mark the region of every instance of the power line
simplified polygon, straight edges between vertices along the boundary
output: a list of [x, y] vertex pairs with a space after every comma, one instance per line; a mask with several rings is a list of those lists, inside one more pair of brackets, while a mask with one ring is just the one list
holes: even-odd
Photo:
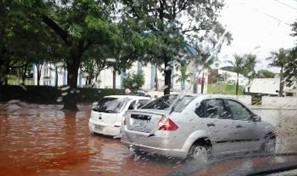
[[269, 14], [265, 12], [260, 12], [267, 16], [273, 19], [279, 21], [277, 22], [285, 24], [289, 26], [290, 26], [292, 25], [280, 19]]
[[274, 0], [280, 4], [282, 4], [282, 5], [292, 9], [296, 11], [297, 11], [297, 8], [296, 8], [285, 3], [278, 0]]
[[[283, 20], [274, 16], [275, 15], [272, 15], [264, 11], [259, 9], [260, 8], [252, 7], [251, 8], [266, 16], [270, 18], [279, 22], [280, 23], [282, 23], [286, 25], [291, 26], [291, 24], [287, 22], [286, 22]], [[277, 0], [274, 0], [277, 2], [282, 3]], [[295, 8], [290, 6], [292, 8], [295, 10]], [[285, 4], [288, 6], [290, 5]], [[297, 3], [297, 0], [295, 0], [296, 1]]]

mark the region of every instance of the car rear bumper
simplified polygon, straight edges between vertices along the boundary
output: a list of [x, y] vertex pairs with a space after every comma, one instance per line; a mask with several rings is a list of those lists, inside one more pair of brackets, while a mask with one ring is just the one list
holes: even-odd
[[90, 119], [89, 122], [89, 130], [92, 132], [105, 135], [112, 136], [120, 136], [120, 126], [115, 127], [114, 125], [103, 123], [99, 123]]
[[152, 135], [154, 136], [145, 135], [145, 133], [141, 134], [140, 135], [141, 132], [131, 132], [124, 131], [126, 132], [122, 133], [121, 142], [125, 145], [130, 149], [132, 150], [143, 151], [151, 154], [177, 158], [186, 158], [187, 156], [187, 151], [184, 150], [176, 147], [176, 143], [175, 143], [174, 139], [167, 138], [165, 134], [165, 136]]

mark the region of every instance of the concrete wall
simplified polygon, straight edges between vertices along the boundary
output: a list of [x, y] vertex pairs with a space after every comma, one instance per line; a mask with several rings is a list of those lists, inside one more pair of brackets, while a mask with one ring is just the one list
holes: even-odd
[[260, 116], [261, 116], [262, 120], [270, 123], [275, 126], [278, 126], [280, 122], [281, 119], [286, 118], [297, 118], [297, 108], [293, 109], [281, 109], [273, 108], [255, 107], [251, 107], [251, 108], [253, 111], [255, 113]]
[[263, 106], [274, 107], [285, 109], [288, 109], [297, 108], [297, 98], [295, 97], [262, 97], [262, 104]]

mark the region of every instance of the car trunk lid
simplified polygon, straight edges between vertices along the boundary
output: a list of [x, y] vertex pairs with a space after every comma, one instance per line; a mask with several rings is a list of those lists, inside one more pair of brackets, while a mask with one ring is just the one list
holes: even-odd
[[128, 111], [126, 114], [126, 124], [128, 129], [130, 130], [142, 132], [149, 133], [153, 134], [155, 131], [159, 129], [159, 123], [161, 119], [161, 118], [165, 116], [167, 111], [163, 110], [136, 110], [134, 111]]

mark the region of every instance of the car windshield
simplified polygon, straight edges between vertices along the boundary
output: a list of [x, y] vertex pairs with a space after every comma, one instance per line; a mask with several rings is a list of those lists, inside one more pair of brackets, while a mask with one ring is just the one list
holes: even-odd
[[[232, 175], [234, 170], [248, 169], [297, 161], [297, 156], [279, 157], [285, 153], [297, 153], [297, 0], [0, 0], [0, 176], [55, 176], [106, 176], [136, 176], [167, 175], [183, 169], [189, 171], [203, 167], [196, 175]], [[222, 165], [211, 166], [206, 163], [229, 156], [228, 160], [222, 160]], [[270, 156], [250, 157], [235, 158], [242, 154], [262, 154]], [[214, 173], [208, 169], [214, 167]]]
[[117, 98], [107, 97], [109, 98], [104, 98], [99, 101], [93, 110], [95, 111], [109, 113], [116, 113], [120, 112], [122, 108], [127, 101], [127, 99], [123, 98]]
[[152, 109], [165, 110], [169, 108], [174, 102], [177, 99], [178, 95], [166, 95], [168, 96], [164, 96], [156, 99], [147, 104], [140, 108], [141, 109]]

